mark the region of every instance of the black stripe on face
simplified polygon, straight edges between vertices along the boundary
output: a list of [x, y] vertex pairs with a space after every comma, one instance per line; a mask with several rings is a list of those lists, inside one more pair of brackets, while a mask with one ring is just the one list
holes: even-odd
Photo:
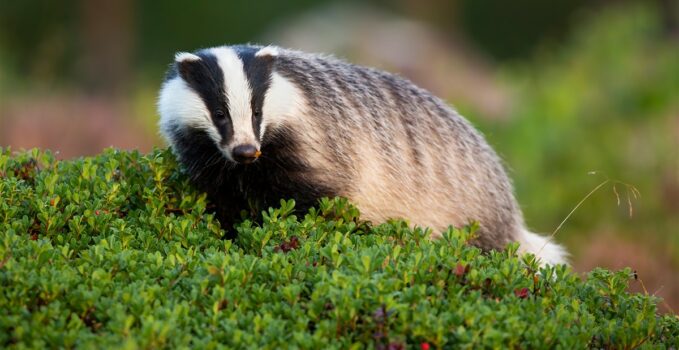
[[260, 137], [260, 128], [262, 120], [262, 110], [265, 96], [271, 82], [271, 75], [275, 57], [267, 55], [257, 57], [256, 54], [261, 48], [257, 47], [243, 46], [238, 46], [233, 48], [243, 63], [244, 70], [252, 92], [251, 100], [252, 120], [254, 134], [259, 141]]
[[222, 70], [219, 65], [215, 56], [208, 52], [203, 51], [196, 54], [202, 59], [198, 60], [186, 60], [176, 63], [176, 69], [178, 74], [201, 98], [204, 102], [211, 116], [213, 123], [219, 132], [222, 139], [220, 143], [225, 144], [233, 137], [233, 131], [224, 84], [224, 75]]

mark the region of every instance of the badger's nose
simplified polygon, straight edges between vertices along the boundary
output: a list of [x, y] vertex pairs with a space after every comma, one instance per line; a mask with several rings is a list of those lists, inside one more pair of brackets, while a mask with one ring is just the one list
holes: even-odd
[[252, 162], [259, 157], [260, 153], [254, 145], [248, 144], [243, 144], [237, 146], [233, 148], [232, 153], [234, 160], [240, 163], [247, 164]]

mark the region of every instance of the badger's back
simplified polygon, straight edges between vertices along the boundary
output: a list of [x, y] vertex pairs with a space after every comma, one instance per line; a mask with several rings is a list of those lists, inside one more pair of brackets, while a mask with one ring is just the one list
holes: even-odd
[[478, 132], [465, 120], [438, 98], [401, 77], [381, 71], [349, 64], [336, 59], [290, 51], [282, 51], [274, 69], [298, 87], [305, 98], [305, 114], [299, 124], [289, 129], [297, 131], [301, 150], [300, 157], [306, 158], [317, 168], [318, 180], [333, 183], [336, 177], [348, 178], [340, 193], [356, 203], [365, 217], [377, 222], [392, 218], [404, 218], [415, 224], [441, 230], [452, 224], [458, 226], [477, 219], [481, 225], [478, 243], [485, 248], [498, 248], [510, 241], [522, 227], [521, 216], [513, 195], [511, 185], [497, 156]]

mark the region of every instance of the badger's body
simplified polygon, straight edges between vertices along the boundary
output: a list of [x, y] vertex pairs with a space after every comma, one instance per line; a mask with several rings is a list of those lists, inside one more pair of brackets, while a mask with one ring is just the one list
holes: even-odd
[[480, 229], [475, 244], [485, 249], [502, 248], [509, 242], [518, 241], [522, 250], [535, 253], [548, 263], [564, 262], [565, 253], [558, 245], [527, 231], [510, 182], [497, 155], [473, 127], [440, 99], [400, 77], [377, 70], [354, 65], [332, 58], [272, 47], [246, 46], [228, 46], [178, 54], [160, 93], [159, 106], [161, 131], [198, 187], [217, 205], [220, 221], [228, 229], [240, 212], [254, 202], [261, 208], [276, 206], [281, 198], [294, 198], [302, 211], [314, 205], [320, 197], [344, 196], [357, 205], [365, 219], [378, 223], [391, 218], [405, 218], [415, 225], [431, 227], [438, 233], [449, 225], [461, 226], [473, 220], [479, 221]]

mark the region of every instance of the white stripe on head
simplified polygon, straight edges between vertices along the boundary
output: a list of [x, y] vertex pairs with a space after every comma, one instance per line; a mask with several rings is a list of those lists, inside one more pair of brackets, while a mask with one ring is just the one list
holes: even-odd
[[295, 84], [274, 71], [271, 77], [271, 82], [264, 99], [262, 111], [263, 116], [261, 126], [261, 138], [263, 138], [267, 129], [283, 124], [286, 119], [297, 118], [305, 111], [305, 101], [302, 93]]
[[221, 138], [211, 119], [210, 114], [202, 98], [192, 89], [187, 84], [184, 80], [177, 76], [163, 84], [159, 97], [158, 104], [158, 110], [160, 115], [160, 119], [159, 123], [161, 132], [167, 141], [172, 144], [173, 128], [177, 126], [185, 126], [205, 130], [211, 139], [218, 143]]
[[233, 137], [228, 146], [231, 148], [241, 144], [251, 144], [259, 148], [259, 143], [253, 132], [251, 102], [251, 89], [244, 68], [243, 63], [234, 50], [227, 47], [210, 48], [211, 53], [215, 55], [224, 75], [225, 87], [233, 129]]

